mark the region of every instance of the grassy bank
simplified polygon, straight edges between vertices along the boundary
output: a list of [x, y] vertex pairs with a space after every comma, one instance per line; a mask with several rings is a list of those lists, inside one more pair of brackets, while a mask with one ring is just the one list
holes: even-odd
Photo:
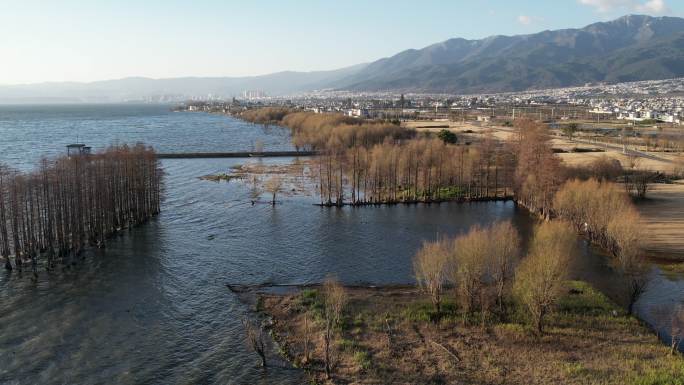
[[[684, 359], [679, 355], [668, 355], [669, 350], [649, 330], [602, 295], [583, 282], [568, 282], [557, 312], [549, 318], [547, 332], [541, 336], [535, 335], [522, 315], [514, 313], [506, 320], [490, 316], [483, 329], [478, 314], [465, 316], [454, 303], [447, 300], [440, 315], [435, 313], [428, 298], [414, 288], [347, 288], [349, 300], [342, 320], [337, 327], [338, 337], [334, 345], [334, 376], [327, 383], [344, 384], [450, 384], [455, 383], [504, 384], [684, 384]], [[323, 323], [322, 319], [323, 305], [320, 291], [314, 288], [284, 295], [260, 294], [259, 309], [273, 318], [272, 332], [293, 364], [308, 370], [313, 382], [326, 383], [322, 367], [323, 347], [322, 337]], [[304, 357], [308, 339], [309, 359]]]

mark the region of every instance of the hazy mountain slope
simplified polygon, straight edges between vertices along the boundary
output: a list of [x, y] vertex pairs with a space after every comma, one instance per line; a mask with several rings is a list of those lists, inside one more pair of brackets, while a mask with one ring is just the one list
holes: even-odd
[[350, 75], [363, 68], [365, 63], [332, 71], [296, 72], [289, 71], [260, 76], [236, 78], [224, 77], [193, 77], [158, 79], [135, 77], [86, 83], [66, 82], [43, 83], [23, 85], [0, 86], [0, 102], [100, 102], [134, 100], [163, 95], [185, 97], [196, 96], [205, 97], [209, 94], [226, 97], [239, 96], [243, 90], [262, 90], [271, 95], [281, 95], [307, 91], [320, 88], [339, 79]]

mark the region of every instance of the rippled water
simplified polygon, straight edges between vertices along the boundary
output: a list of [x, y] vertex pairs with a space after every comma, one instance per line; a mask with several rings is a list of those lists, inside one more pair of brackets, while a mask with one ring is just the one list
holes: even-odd
[[98, 149], [114, 144], [133, 144], [140, 142], [154, 146], [158, 152], [214, 152], [251, 151], [257, 140], [261, 141], [265, 151], [292, 150], [288, 131], [278, 127], [266, 128], [221, 115], [189, 112], [171, 112], [168, 105], [111, 104], [107, 105], [46, 105], [42, 106], [0, 105], [0, 160], [18, 168], [26, 169], [35, 165], [41, 156], [50, 156], [64, 153], [66, 144], [81, 142]]
[[[198, 180], [197, 176], [227, 171], [230, 166], [247, 162], [286, 162], [290, 159], [196, 159], [162, 161], [167, 173], [167, 195], [160, 217], [111, 241], [106, 250], [91, 250], [76, 267], [52, 274], [42, 273], [37, 281], [16, 274], [0, 273], [0, 383], [33, 384], [113, 383], [136, 384], [302, 384], [307, 381], [299, 370], [271, 367], [266, 373], [255, 367], [257, 357], [245, 350], [240, 319], [250, 311], [226, 288], [225, 283], [242, 284], [270, 282], [284, 284], [319, 282], [327, 273], [334, 273], [347, 283], [412, 283], [410, 259], [423, 240], [461, 233], [474, 224], [503, 219], [512, 219], [525, 235], [532, 225], [531, 217], [510, 202], [369, 207], [322, 208], [313, 205], [315, 198], [282, 196], [280, 205], [250, 204], [248, 188], [239, 182], [220, 183]], [[167, 150], [184, 148], [186, 143], [199, 143], [192, 150], [205, 151], [240, 148], [261, 137], [267, 145], [287, 147], [287, 134], [207, 114], [172, 114], [159, 107], [115, 106], [118, 116], [110, 121], [145, 127], [142, 139]], [[67, 132], [68, 112], [50, 112], [49, 116], [62, 115], [58, 124], [51, 118], [22, 120], [23, 127], [35, 134], [16, 143], [0, 143], [12, 151], [0, 153], [0, 161], [13, 162], [22, 152], [36, 159], [60, 139], [51, 131]], [[584, 245], [583, 262], [576, 274], [610, 289], [609, 272], [601, 257]], [[657, 283], [640, 306], [646, 310], [650, 305], [684, 298], [682, 281], [668, 281], [658, 275]], [[85, 114], [90, 122], [99, 121], [89, 105], [87, 114], [80, 112], [73, 118], [82, 133], [88, 129], [78, 118]], [[116, 134], [115, 122], [107, 139], [86, 141], [95, 145], [107, 145]], [[0, 131], [20, 136], [4, 116]], [[150, 119], [165, 124], [147, 123], [139, 108], [150, 109]], [[203, 132], [215, 139], [201, 147]], [[127, 119], [125, 108], [132, 108]], [[664, 289], [668, 296], [658, 295]]]

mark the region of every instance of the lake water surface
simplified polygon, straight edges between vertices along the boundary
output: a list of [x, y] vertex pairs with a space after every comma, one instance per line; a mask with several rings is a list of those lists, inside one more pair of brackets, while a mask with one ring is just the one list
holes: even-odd
[[[199, 180], [198, 176], [228, 171], [231, 166], [248, 162], [287, 162], [291, 159], [176, 159], [162, 161], [166, 172], [166, 197], [160, 217], [111, 241], [106, 250], [91, 250], [76, 267], [50, 274], [43, 272], [35, 283], [29, 276], [0, 272], [0, 384], [306, 384], [303, 372], [286, 368], [270, 368], [266, 373], [254, 366], [258, 358], [245, 349], [241, 321], [250, 311], [224, 285], [261, 283], [294, 284], [318, 282], [331, 272], [347, 283], [395, 284], [412, 282], [411, 258], [423, 240], [461, 233], [474, 224], [486, 224], [496, 220], [512, 220], [525, 236], [534, 223], [528, 214], [510, 202], [331, 208], [314, 207], [315, 197], [281, 197], [281, 205], [249, 204], [249, 188], [240, 182], [218, 183]], [[0, 107], [0, 161], [26, 169], [44, 154], [58, 154], [76, 131], [81, 140], [98, 148], [119, 141], [143, 140], [163, 151], [241, 151], [258, 139], [266, 143], [266, 149], [290, 149], [286, 130], [275, 128], [267, 129], [221, 116], [196, 113], [171, 113], [166, 106], [102, 106]], [[655, 282], [637, 308], [645, 313], [654, 305], [684, 299], [684, 285], [680, 279], [667, 279], [654, 269]], [[610, 290], [609, 271], [602, 256], [581, 242], [583, 254], [576, 274]]]

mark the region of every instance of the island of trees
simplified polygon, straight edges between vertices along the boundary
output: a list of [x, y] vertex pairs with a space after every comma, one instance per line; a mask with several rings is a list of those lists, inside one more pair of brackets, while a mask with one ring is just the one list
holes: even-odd
[[141, 144], [131, 147], [125, 146], [111, 147], [99, 153], [44, 159], [34, 172], [20, 172], [0, 164], [0, 252], [6, 269], [22, 271], [28, 264], [35, 275], [41, 265], [49, 270], [54, 268], [57, 262], [72, 262], [89, 246], [104, 247], [108, 238], [123, 229], [132, 227], [142, 223], [159, 213], [162, 187], [162, 174], [154, 150]]
[[315, 165], [319, 194], [323, 205], [404, 203], [415, 202], [431, 202], [447, 200], [474, 200], [510, 198], [512, 191], [512, 150], [490, 137], [477, 146], [453, 146], [451, 139], [445, 140], [434, 137], [426, 137], [392, 123], [381, 121], [366, 121], [335, 114], [316, 114], [308, 112], [295, 112], [289, 113], [276, 107], [244, 112], [242, 117], [251, 121], [283, 125], [291, 129], [293, 143], [297, 149], [315, 150], [319, 152]]

